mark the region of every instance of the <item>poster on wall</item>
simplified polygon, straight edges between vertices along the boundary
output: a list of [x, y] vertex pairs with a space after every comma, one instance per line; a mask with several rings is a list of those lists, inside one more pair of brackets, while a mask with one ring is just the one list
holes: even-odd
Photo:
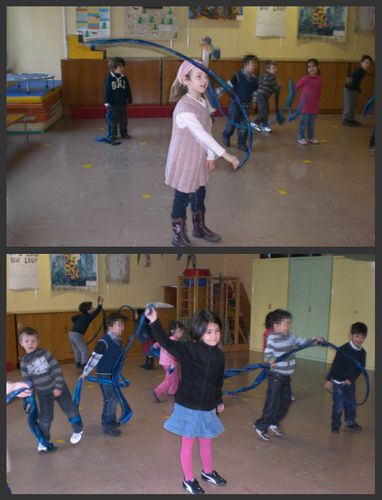
[[39, 254], [9, 254], [9, 289], [14, 290], [20, 290], [31, 289], [35, 290], [40, 288], [39, 271]]
[[375, 7], [368, 6], [370, 7], [356, 7], [357, 11], [356, 18], [356, 31], [363, 34], [375, 34]]
[[286, 7], [278, 6], [274, 7], [257, 7], [256, 16], [256, 36], [261, 37], [286, 37]]
[[327, 41], [345, 42], [346, 40], [347, 16], [348, 8], [343, 6], [314, 6], [310, 7], [299, 7], [298, 24], [298, 39], [313, 39]]
[[152, 40], [166, 40], [177, 39], [179, 35], [178, 30], [178, 23], [174, 7], [148, 8], [150, 7], [135, 6], [137, 7], [125, 7], [125, 34], [133, 38], [138, 38]]
[[99, 38], [110, 38], [110, 7], [99, 7], [81, 6], [76, 8], [76, 26], [77, 34], [82, 34], [84, 41]]
[[129, 281], [129, 255], [125, 254], [110, 254], [105, 256], [106, 266], [106, 282], [111, 283], [111, 282], [128, 283]]
[[189, 19], [193, 20], [198, 19], [223, 20], [243, 20], [243, 6], [200, 6], [189, 6]]
[[52, 289], [84, 289], [96, 291], [98, 290], [97, 254], [50, 254], [51, 285]]

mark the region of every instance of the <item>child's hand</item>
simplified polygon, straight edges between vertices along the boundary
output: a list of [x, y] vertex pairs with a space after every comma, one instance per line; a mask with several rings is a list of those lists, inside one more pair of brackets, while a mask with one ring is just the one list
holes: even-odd
[[145, 308], [145, 315], [146, 317], [150, 322], [151, 323], [157, 320], [157, 313], [154, 307], [152, 306]]
[[239, 162], [238, 158], [230, 154], [226, 151], [225, 152], [222, 156], [227, 161], [232, 164], [233, 169], [236, 170], [239, 164]]
[[316, 337], [316, 344], [318, 345], [323, 344], [321, 343], [325, 341], [326, 340], [322, 337]]
[[85, 380], [86, 376], [83, 372], [79, 377], [79, 379], [84, 380]]
[[62, 392], [62, 391], [63, 390], [59, 389], [55, 388], [57, 389], [53, 389], [53, 393], [54, 397], [58, 397], [61, 396]]
[[344, 382], [344, 385], [350, 385], [353, 383], [348, 379], [347, 378]]
[[17, 390], [25, 387], [26, 390], [18, 394], [17, 397], [24, 398], [30, 396], [32, 393], [31, 388], [29, 384], [25, 382], [14, 382], [12, 386], [12, 391], [15, 390]]
[[217, 410], [216, 410], [218, 414], [219, 414], [224, 411], [224, 404], [222, 403], [217, 406]]
[[103, 304], [104, 298], [100, 296], [99, 296], [97, 300], [98, 305], [99, 304]]
[[323, 386], [326, 390], [331, 391], [333, 390], [333, 382], [329, 380], [325, 382]]
[[270, 368], [276, 368], [277, 366], [277, 362], [271, 362], [270, 364]]
[[211, 172], [214, 170], [216, 165], [215, 166], [215, 161], [213, 160], [207, 160], [207, 163], [208, 171]]
[[200, 46], [204, 48], [206, 50], [210, 51], [210, 47], [207, 43], [204, 38], [201, 38], [199, 41]]

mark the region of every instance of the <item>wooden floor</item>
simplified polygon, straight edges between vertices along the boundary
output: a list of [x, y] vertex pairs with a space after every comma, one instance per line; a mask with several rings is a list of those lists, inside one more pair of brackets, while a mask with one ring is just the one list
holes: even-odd
[[[63, 119], [45, 134], [32, 134], [29, 145], [22, 136], [11, 135], [7, 137], [7, 240], [8, 246], [157, 247], [171, 247], [170, 213], [174, 190], [164, 185], [164, 169], [170, 138], [171, 118], [143, 119], [129, 119], [129, 132], [132, 137], [117, 146], [96, 142], [94, 138], [105, 133], [103, 120], [77, 120]], [[243, 168], [235, 173], [223, 159], [218, 161], [207, 190], [207, 224], [223, 237], [216, 245], [194, 238], [196, 246], [213, 248], [220, 247], [372, 247], [375, 241], [374, 220], [374, 156], [369, 153], [369, 143], [374, 117], [368, 117], [361, 127], [343, 127], [340, 115], [319, 115], [316, 122], [316, 137], [322, 142], [317, 146], [299, 146], [296, 135], [297, 123], [273, 126], [274, 131], [267, 136], [255, 134], [251, 156]], [[214, 127], [214, 135], [221, 143], [225, 118], [217, 118]], [[245, 154], [233, 146], [229, 151], [241, 158]]]
[[[361, 432], [342, 430], [337, 436], [330, 433], [331, 395], [321, 387], [327, 368], [323, 363], [298, 359], [292, 385], [295, 400], [281, 426], [286, 435], [267, 442], [260, 440], [252, 427], [253, 421], [261, 415], [267, 382], [256, 389], [239, 395], [225, 397], [225, 410], [221, 416], [226, 431], [213, 442], [214, 467], [229, 483], [223, 488], [205, 485], [206, 493], [237, 494], [373, 494], [375, 490], [375, 465], [374, 378], [371, 372], [371, 395], [366, 404], [358, 408], [358, 421], [364, 427]], [[123, 391], [134, 412], [132, 420], [121, 428], [123, 433], [118, 439], [102, 434], [100, 425], [101, 395], [99, 387], [93, 383], [85, 383], [82, 391], [81, 413], [85, 426], [83, 438], [77, 445], [70, 445], [71, 428], [57, 405], [51, 436], [58, 449], [50, 454], [37, 453], [37, 444], [28, 427], [20, 399], [7, 406], [7, 440], [13, 469], [8, 475], [8, 481], [14, 494], [186, 494], [181, 487], [182, 474], [179, 462], [179, 438], [161, 428], [164, 421], [171, 413], [173, 401], [165, 398], [160, 404], [153, 402], [152, 389], [162, 380], [163, 374], [161, 367], [149, 372], [139, 368], [141, 357], [128, 359], [123, 372], [132, 385]], [[240, 367], [260, 361], [260, 354], [252, 353], [227, 353], [226, 368]], [[253, 372], [228, 379], [225, 384], [225, 389], [246, 385], [257, 375]], [[72, 364], [63, 365], [64, 376], [72, 391], [79, 373]], [[194, 453], [194, 469], [197, 478], [201, 470], [196, 449]], [[364, 395], [364, 380], [358, 380], [359, 399]], [[20, 372], [14, 371], [6, 378], [17, 381]]]

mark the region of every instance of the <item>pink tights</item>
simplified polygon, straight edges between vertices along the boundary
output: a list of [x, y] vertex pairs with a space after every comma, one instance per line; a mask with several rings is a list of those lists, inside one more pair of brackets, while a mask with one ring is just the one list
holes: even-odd
[[[194, 477], [192, 459], [192, 455], [194, 443], [196, 438], [193, 438], [182, 436], [180, 455], [180, 460], [185, 480], [188, 481], [192, 480]], [[203, 471], [207, 473], [212, 472], [212, 439], [208, 439], [199, 437], [198, 439], [199, 445], [199, 455], [201, 462]]]

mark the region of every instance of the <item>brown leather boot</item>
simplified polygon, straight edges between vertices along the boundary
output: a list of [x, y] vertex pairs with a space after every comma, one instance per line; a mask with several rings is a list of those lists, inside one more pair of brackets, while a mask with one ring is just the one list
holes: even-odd
[[205, 212], [201, 210], [192, 213], [193, 227], [193, 233], [192, 233], [194, 237], [202, 238], [210, 242], [217, 242], [221, 240], [221, 236], [215, 233], [208, 228], [205, 224]]
[[186, 218], [172, 219], [172, 228], [173, 230], [172, 245], [178, 247], [184, 247], [193, 246], [187, 235]]

